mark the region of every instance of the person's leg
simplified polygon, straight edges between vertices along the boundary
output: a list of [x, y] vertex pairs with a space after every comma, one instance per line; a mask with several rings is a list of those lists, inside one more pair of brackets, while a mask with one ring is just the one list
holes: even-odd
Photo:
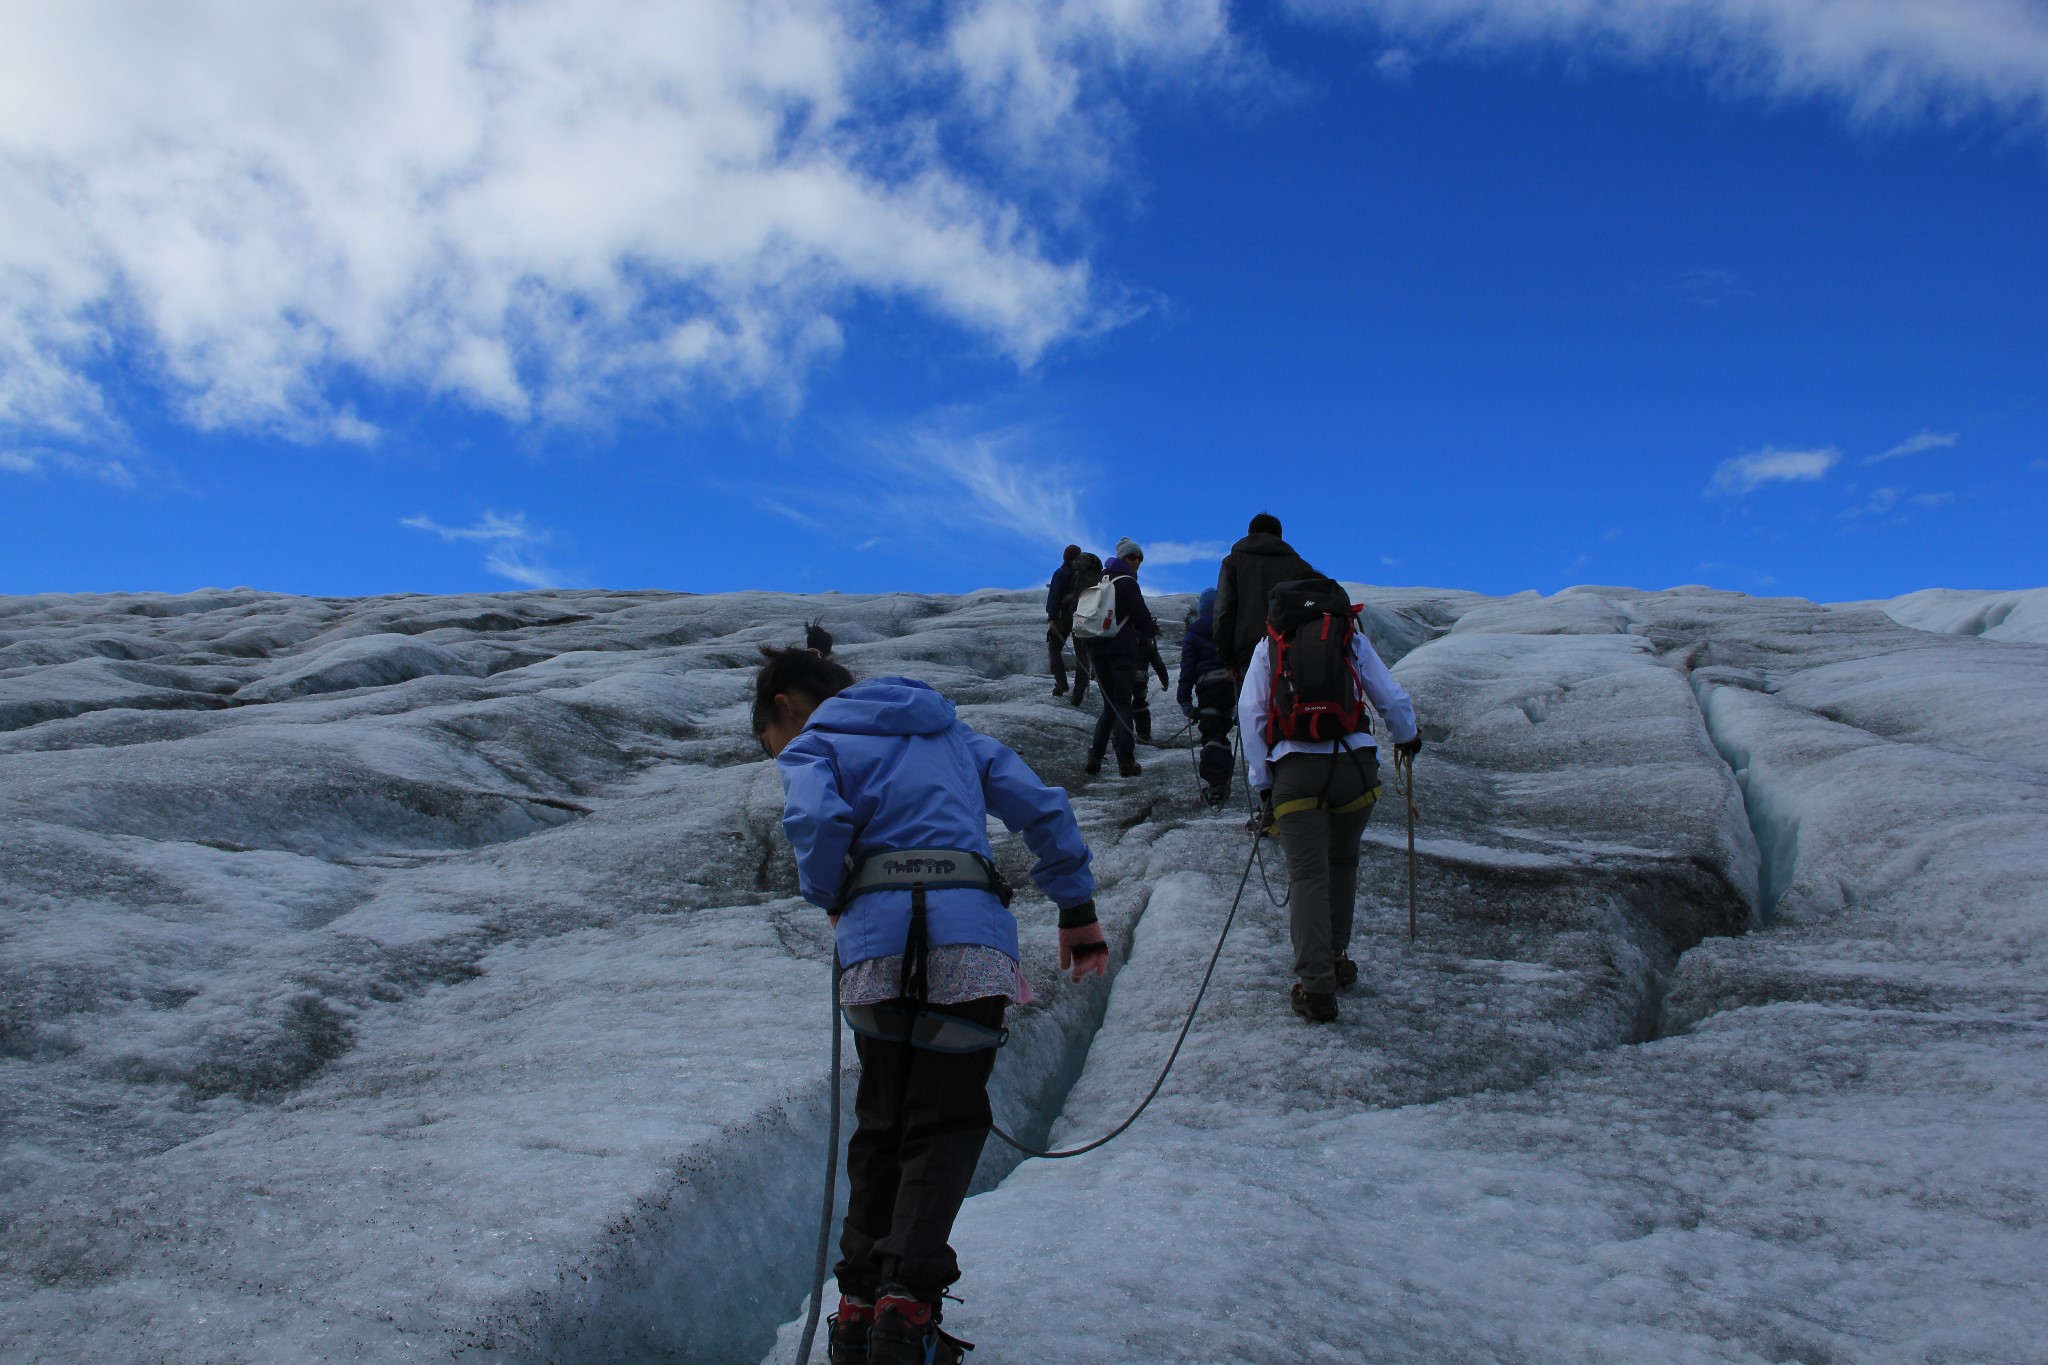
[[1150, 675], [1145, 668], [1141, 667], [1130, 674], [1132, 689], [1131, 717], [1136, 738], [1149, 743], [1152, 737], [1152, 727], [1149, 694]]
[[834, 1270], [842, 1294], [872, 1300], [880, 1282], [874, 1260], [874, 1249], [892, 1230], [898, 1196], [902, 1101], [915, 1051], [904, 1044], [855, 1034], [855, 1049], [862, 1066], [854, 1106], [856, 1127], [847, 1152], [849, 1198], [840, 1241], [841, 1257]]
[[1229, 737], [1234, 719], [1228, 687], [1213, 685], [1196, 689], [1200, 707], [1197, 717], [1202, 746], [1198, 764], [1200, 782], [1220, 801], [1228, 798], [1234, 765]]
[[[894, 1281], [936, 1307], [942, 1292], [960, 1277], [959, 1265], [948, 1238], [972, 1180], [992, 1119], [986, 1087], [995, 1062], [995, 1048], [960, 1056], [920, 1050], [915, 1057], [903, 1102], [898, 1182], [893, 1221], [887, 1236], [874, 1248], [874, 1261], [884, 1283]], [[1001, 997], [930, 1008], [935, 1012], [954, 1014], [991, 1028], [1001, 1027], [1006, 1003]]]
[[[1304, 991], [1332, 995], [1336, 990], [1331, 912], [1330, 853], [1331, 818], [1325, 808], [1313, 807], [1280, 816], [1276, 824], [1289, 866], [1291, 888], [1289, 906], [1291, 935], [1295, 954], [1295, 971]], [[1298, 753], [1285, 756], [1272, 764], [1274, 809], [1278, 810], [1294, 800], [1321, 798], [1333, 777], [1329, 755]]]
[[[1120, 764], [1127, 765], [1135, 761], [1135, 740], [1130, 719], [1134, 673], [1125, 667], [1112, 664], [1099, 667], [1096, 681], [1102, 692], [1104, 701], [1104, 715], [1110, 722], [1107, 726], [1098, 721], [1098, 746], [1106, 732], [1111, 739]], [[1099, 756], [1102, 751], [1099, 747], [1096, 751]]]
[[1048, 652], [1049, 670], [1054, 680], [1053, 696], [1063, 695], [1069, 690], [1064, 660], [1064, 648], [1066, 636], [1055, 620], [1048, 623], [1046, 639]]
[[1098, 659], [1095, 663], [1095, 678], [1102, 706], [1094, 727], [1089, 750], [1089, 761], [1098, 766], [1111, 742], [1113, 729], [1118, 727], [1116, 696], [1109, 680], [1115, 676], [1115, 670], [1105, 670]]

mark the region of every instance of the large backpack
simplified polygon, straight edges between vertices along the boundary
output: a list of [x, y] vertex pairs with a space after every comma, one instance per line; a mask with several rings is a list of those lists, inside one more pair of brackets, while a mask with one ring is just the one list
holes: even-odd
[[1287, 581], [1274, 588], [1268, 601], [1267, 624], [1271, 670], [1265, 736], [1269, 747], [1283, 740], [1333, 741], [1369, 725], [1361, 681], [1351, 654], [1360, 608], [1352, 605], [1342, 587], [1326, 577]]
[[1119, 634], [1126, 622], [1116, 609], [1115, 577], [1105, 574], [1098, 583], [1083, 588], [1076, 598], [1071, 635], [1080, 640], [1107, 640]]

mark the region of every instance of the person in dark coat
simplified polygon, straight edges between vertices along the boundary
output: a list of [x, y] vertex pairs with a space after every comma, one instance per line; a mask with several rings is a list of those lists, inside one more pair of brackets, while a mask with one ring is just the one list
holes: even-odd
[[[1152, 743], [1152, 723], [1146, 667], [1156, 674], [1162, 691], [1172, 685], [1155, 633], [1146, 643], [1144, 656], [1133, 676], [1133, 692], [1131, 706], [1131, 719], [1138, 743]], [[1140, 570], [1144, 557], [1142, 549], [1132, 538], [1126, 537], [1118, 542], [1115, 554], [1127, 564], [1134, 578]]]
[[[1070, 636], [1078, 597], [1083, 590], [1098, 583], [1103, 575], [1103, 563], [1096, 555], [1084, 551], [1078, 554], [1069, 569], [1068, 584], [1060, 602], [1059, 617]], [[1070, 701], [1078, 710], [1084, 703], [1092, 673], [1087, 650], [1080, 640], [1075, 640], [1074, 680]]]
[[1220, 808], [1229, 798], [1233, 763], [1230, 735], [1235, 720], [1234, 691], [1214, 637], [1213, 612], [1216, 590], [1204, 589], [1198, 600], [1198, 614], [1191, 620], [1183, 637], [1176, 699], [1183, 713], [1197, 725], [1201, 743], [1197, 770], [1203, 798], [1212, 808]]
[[1067, 603], [1072, 586], [1074, 565], [1083, 553], [1078, 545], [1070, 544], [1064, 548], [1062, 565], [1054, 571], [1049, 582], [1045, 608], [1048, 625], [1046, 635], [1050, 671], [1054, 680], [1053, 697], [1067, 695], [1068, 685], [1064, 662], [1064, 647], [1071, 632], [1072, 608]]
[[1120, 775], [1130, 777], [1143, 772], [1135, 757], [1135, 734], [1131, 712], [1135, 685], [1149, 662], [1151, 644], [1159, 631], [1140, 590], [1133, 566], [1120, 557], [1112, 557], [1103, 567], [1114, 586], [1116, 615], [1124, 623], [1116, 634], [1090, 644], [1090, 664], [1105, 704], [1096, 724], [1084, 772], [1093, 775], [1100, 772], [1105, 752], [1114, 741]]
[[1284, 541], [1278, 518], [1263, 512], [1251, 518], [1247, 535], [1238, 541], [1222, 562], [1217, 585], [1213, 616], [1214, 637], [1226, 665], [1236, 679], [1243, 679], [1253, 651], [1265, 636], [1267, 603], [1272, 589], [1280, 583], [1306, 578], [1323, 577]]

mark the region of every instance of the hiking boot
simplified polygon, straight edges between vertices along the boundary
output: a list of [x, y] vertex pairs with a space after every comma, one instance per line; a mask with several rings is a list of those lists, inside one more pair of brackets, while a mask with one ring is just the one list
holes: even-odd
[[1084, 703], [1088, 688], [1087, 680], [1078, 680], [1074, 686], [1070, 700], [1072, 706], [1079, 709]]
[[1084, 762], [1083, 769], [1084, 773], [1091, 776], [1099, 774], [1103, 763], [1103, 758], [1099, 755], [1092, 755]]
[[1118, 767], [1119, 775], [1123, 777], [1137, 777], [1144, 771], [1142, 765], [1135, 761], [1129, 761], [1119, 760]]
[[899, 1286], [889, 1286], [880, 1291], [874, 1309], [874, 1322], [869, 1335], [868, 1359], [874, 1365], [958, 1365], [973, 1345], [939, 1330], [936, 1307]]
[[842, 1294], [838, 1312], [829, 1317], [828, 1356], [829, 1365], [870, 1365], [869, 1337], [874, 1318], [873, 1302]]
[[1292, 986], [1290, 998], [1291, 1006], [1296, 1013], [1313, 1023], [1333, 1022], [1339, 1017], [1335, 993], [1309, 992], [1298, 982]]
[[1348, 990], [1354, 986], [1358, 979], [1358, 968], [1356, 963], [1346, 955], [1338, 954], [1334, 960], [1334, 968], [1337, 987], [1339, 991]]
[[1062, 697], [1068, 694], [1069, 689], [1065, 681], [1056, 682], [1052, 690], [1052, 697], [1057, 698]]

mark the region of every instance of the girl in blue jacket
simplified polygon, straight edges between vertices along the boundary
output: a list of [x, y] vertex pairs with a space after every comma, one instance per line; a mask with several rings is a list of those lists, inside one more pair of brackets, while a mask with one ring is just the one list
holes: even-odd
[[1036, 859], [1031, 878], [1059, 908], [1060, 963], [1075, 979], [1107, 971], [1108, 953], [1094, 910], [1090, 856], [1063, 790], [1046, 786], [1015, 752], [957, 720], [953, 704], [922, 682], [893, 676], [859, 683], [830, 656], [830, 637], [814, 628], [809, 649], [765, 650], [751, 717], [755, 732], [777, 766], [787, 793], [783, 825], [795, 852], [802, 895], [830, 913], [837, 937], [839, 1003], [854, 1026], [861, 1071], [847, 1161], [851, 1189], [836, 1273], [842, 1297], [829, 1342], [833, 1364], [958, 1361], [961, 1346], [939, 1330], [941, 1295], [961, 1274], [948, 1238], [993, 1120], [986, 1091], [1006, 1006], [1031, 999], [1018, 967], [1017, 927], [985, 833], [989, 813], [1023, 834]]

